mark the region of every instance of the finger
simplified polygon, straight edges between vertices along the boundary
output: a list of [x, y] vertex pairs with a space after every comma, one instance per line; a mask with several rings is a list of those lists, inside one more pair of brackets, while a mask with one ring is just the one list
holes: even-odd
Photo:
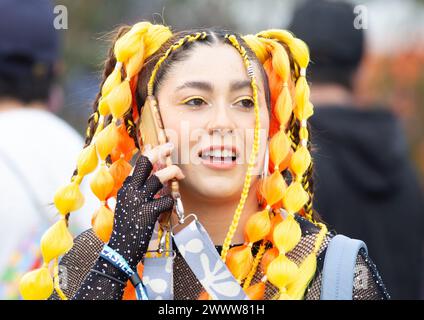
[[155, 173], [155, 174], [159, 179], [162, 184], [165, 184], [166, 182], [175, 178], [178, 180], [184, 179], [185, 177], [181, 170], [178, 166], [174, 165], [170, 166], [162, 169], [156, 172]]
[[152, 170], [153, 166], [149, 158], [143, 155], [140, 155], [136, 162], [130, 179], [128, 179], [130, 184], [136, 188], [144, 183], [150, 174]]
[[147, 180], [145, 184], [138, 189], [143, 193], [143, 197], [147, 198], [148, 199], [152, 199], [157, 192], [164, 187], [163, 186], [163, 185], [159, 179], [155, 174], [152, 174]]
[[157, 146], [151, 149], [150, 148], [146, 148], [142, 155], [138, 158], [132, 174], [131, 183], [135, 188], [140, 188], [144, 184], [146, 180], [149, 176], [152, 170], [154, 163], [163, 155], [169, 155], [173, 148], [173, 143], [167, 143], [162, 145]]
[[144, 204], [141, 213], [142, 214], [147, 217], [154, 217], [154, 221], [157, 221], [156, 220], [159, 215], [160, 214], [164, 212], [171, 211], [173, 208], [174, 204], [174, 200], [172, 196], [170, 195], [165, 195], [157, 199], [154, 199]]
[[163, 144], [150, 149], [146, 148], [143, 152], [143, 155], [149, 158], [149, 159], [152, 163], [153, 164], [157, 162], [158, 160], [162, 160], [171, 154], [172, 151], [174, 147], [174, 145], [170, 142]]

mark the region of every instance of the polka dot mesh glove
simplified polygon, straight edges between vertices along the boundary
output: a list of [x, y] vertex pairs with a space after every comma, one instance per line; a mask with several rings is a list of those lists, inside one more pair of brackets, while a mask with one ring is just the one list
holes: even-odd
[[127, 261], [131, 268], [135, 268], [147, 250], [148, 244], [152, 235], [154, 225], [160, 213], [172, 210], [174, 201], [171, 195], [166, 195], [156, 199], [152, 198], [164, 186], [156, 175], [150, 175], [152, 168], [152, 164], [148, 158], [142, 155], [138, 160], [132, 176], [128, 177], [123, 186], [118, 193], [115, 214], [115, 219], [113, 231], [108, 245], [124, 257]]
[[[150, 175], [153, 166], [149, 159], [142, 154], [137, 161], [133, 174], [126, 179], [117, 196], [117, 204], [115, 210], [114, 226], [110, 240], [108, 245], [122, 256], [128, 263], [131, 268], [135, 270], [138, 263], [142, 258], [146, 251], [153, 232], [154, 225], [160, 213], [172, 210], [174, 204], [174, 200], [171, 195], [165, 195], [159, 198], [154, 198], [155, 194], [164, 186], [156, 175]], [[74, 299], [121, 299], [125, 287], [125, 283], [128, 279], [127, 275], [99, 256], [91, 271], [74, 297]]]

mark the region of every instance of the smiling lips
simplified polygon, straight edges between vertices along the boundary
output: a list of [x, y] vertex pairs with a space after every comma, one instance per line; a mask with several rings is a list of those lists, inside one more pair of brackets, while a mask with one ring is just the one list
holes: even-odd
[[213, 169], [230, 169], [236, 166], [236, 161], [239, 154], [235, 147], [225, 146], [211, 146], [201, 150], [199, 153], [199, 157], [203, 160], [201, 162], [206, 166]]

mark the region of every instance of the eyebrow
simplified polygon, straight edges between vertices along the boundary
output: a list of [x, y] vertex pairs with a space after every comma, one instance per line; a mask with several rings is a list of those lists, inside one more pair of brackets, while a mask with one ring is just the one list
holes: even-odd
[[[186, 88], [192, 88], [199, 89], [205, 91], [211, 92], [214, 90], [214, 86], [209, 82], [199, 81], [189, 81], [177, 87], [176, 91]], [[233, 91], [239, 90], [247, 87], [251, 88], [251, 81], [249, 80], [242, 80], [238, 81], [233, 81], [230, 85], [230, 90]], [[260, 90], [259, 87], [258, 90]]]

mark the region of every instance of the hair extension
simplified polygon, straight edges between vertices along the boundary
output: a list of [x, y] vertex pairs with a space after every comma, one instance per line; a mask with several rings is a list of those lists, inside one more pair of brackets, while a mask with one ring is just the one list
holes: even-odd
[[[270, 141], [270, 160], [273, 173], [263, 181], [261, 189], [269, 207], [277, 202], [280, 205], [287, 191], [285, 182], [280, 172], [286, 169], [288, 165], [287, 158], [290, 157], [290, 143], [286, 132], [286, 124], [289, 120], [292, 112], [292, 103], [288, 83], [290, 76], [290, 61], [288, 56], [284, 47], [276, 41], [269, 39], [257, 37], [258, 41], [250, 41], [250, 45], [255, 45], [254, 52], [260, 51], [256, 47], [264, 47], [269, 54], [269, 58], [265, 60], [265, 68], [269, 74], [275, 73], [277, 77], [271, 77], [272, 81], [270, 85], [272, 100], [274, 103], [272, 108], [275, 119], [279, 124]], [[267, 278], [272, 283], [279, 288], [282, 297], [286, 287], [295, 276], [298, 269], [296, 265], [284, 255], [293, 248], [300, 241], [301, 235], [300, 228], [296, 222], [290, 216], [274, 226], [272, 238], [274, 245], [277, 247], [279, 254], [267, 267]], [[247, 42], [253, 38], [247, 37]], [[296, 212], [292, 209], [290, 213]], [[274, 84], [278, 81], [279, 85]]]
[[[261, 232], [267, 231], [270, 226], [268, 213], [264, 211], [264, 214], [258, 213], [250, 218], [258, 221], [264, 219], [262, 230], [252, 230], [248, 236], [248, 244], [243, 245], [240, 249], [234, 249], [234, 252], [239, 254], [232, 254], [232, 258], [227, 259], [227, 255], [234, 234], [237, 228], [246, 199], [249, 191], [253, 167], [256, 159], [259, 148], [259, 134], [260, 126], [257, 82], [252, 69], [252, 65], [247, 55], [246, 49], [240, 45], [237, 39], [234, 35], [227, 35], [226, 37], [234, 47], [238, 50], [242, 57], [250, 78], [253, 94], [255, 118], [254, 139], [252, 150], [249, 158], [248, 167], [244, 182], [243, 189], [239, 203], [234, 214], [232, 222], [224, 241], [221, 256], [222, 260], [227, 262], [231, 271], [230, 265], [237, 266], [237, 260], [246, 261], [246, 264], [239, 274], [235, 275], [236, 279], [241, 280], [246, 277], [254, 260], [251, 255], [251, 247], [253, 243], [261, 239]], [[243, 254], [246, 257], [243, 259]], [[263, 235], [264, 237], [267, 232]]]
[[[288, 213], [287, 218], [276, 224], [270, 237], [278, 253], [265, 267], [266, 279], [279, 288], [279, 299], [302, 299], [305, 290], [316, 269], [316, 252], [311, 253], [299, 267], [284, 255], [300, 241], [301, 235], [299, 224], [293, 219], [293, 214], [305, 207], [312, 207], [312, 184], [311, 180], [312, 160], [309, 152], [307, 124], [306, 120], [312, 115], [312, 105], [309, 101], [309, 88], [305, 79], [309, 56], [308, 49], [302, 41], [293, 37], [289, 32], [282, 30], [269, 30], [260, 33], [256, 36], [250, 35], [243, 37], [263, 63], [270, 79], [271, 99], [274, 118], [280, 124], [274, 126], [270, 143], [270, 161], [273, 165], [274, 172], [268, 179], [275, 175], [281, 176], [279, 172], [288, 169], [292, 177], [290, 185], [285, 189], [282, 199], [282, 204]], [[288, 83], [290, 75], [295, 77], [294, 103], [293, 108]], [[290, 52], [294, 62], [291, 73], [290, 58], [286, 52]], [[325, 226], [321, 225], [320, 236], [327, 232]], [[271, 188], [261, 188], [262, 192], [266, 195]], [[316, 244], [321, 243], [323, 236], [317, 238]], [[289, 157], [288, 161], [283, 161], [283, 156]], [[300, 129], [295, 125], [300, 122]], [[293, 153], [286, 151], [292, 149]], [[264, 53], [269, 52], [269, 57]], [[286, 134], [287, 126], [289, 130]]]
[[[322, 222], [322, 220], [318, 213], [314, 210], [313, 205], [314, 185], [313, 172], [314, 174], [313, 168], [314, 164], [312, 160], [310, 165], [303, 177], [302, 181], [302, 185], [309, 196], [309, 198], [307, 202], [303, 208], [304, 214], [307, 219], [312, 222]], [[288, 122], [290, 123], [288, 131], [290, 139], [292, 142], [292, 148], [296, 150], [296, 146], [300, 144], [300, 127], [299, 122], [293, 114], [292, 119]], [[305, 139], [311, 140], [310, 136], [310, 126], [308, 122], [307, 131], [303, 130], [302, 133], [303, 134], [302, 138]], [[307, 146], [310, 153], [311, 151], [312, 143], [308, 142]]]
[[[131, 170], [129, 163], [124, 163], [124, 158], [128, 157], [129, 149], [134, 148], [129, 141], [125, 125], [124, 115], [128, 112], [132, 104], [131, 80], [141, 69], [145, 58], [154, 53], [172, 34], [168, 27], [157, 25], [153, 25], [147, 22], [140, 22], [129, 28], [121, 29], [113, 47], [114, 57], [110, 57], [105, 65], [104, 80], [101, 87], [101, 92], [96, 99], [93, 115], [90, 117], [86, 134], [85, 148], [81, 151], [77, 161], [77, 168], [69, 184], [59, 189], [54, 198], [54, 204], [63, 217], [45, 232], [41, 240], [41, 249], [44, 262], [41, 268], [29, 272], [21, 279], [20, 288], [22, 296], [26, 299], [45, 299], [51, 295], [54, 285], [57, 289], [60, 286], [54, 284], [48, 268], [50, 262], [69, 251], [73, 244], [73, 239], [67, 227], [69, 213], [79, 209], [83, 205], [84, 199], [79, 187], [83, 177], [96, 169], [100, 158], [100, 166], [90, 184], [92, 191], [100, 201], [100, 208], [94, 213], [92, 221], [93, 228], [99, 238], [106, 242], [111, 234], [113, 223], [113, 213], [107, 205], [107, 199], [120, 188], [122, 182]], [[115, 154], [119, 154], [119, 159], [114, 158], [116, 166], [107, 167], [113, 161], [110, 156], [116, 147]], [[113, 70], [110, 66], [116, 61]], [[59, 295], [65, 298], [60, 290]]]

